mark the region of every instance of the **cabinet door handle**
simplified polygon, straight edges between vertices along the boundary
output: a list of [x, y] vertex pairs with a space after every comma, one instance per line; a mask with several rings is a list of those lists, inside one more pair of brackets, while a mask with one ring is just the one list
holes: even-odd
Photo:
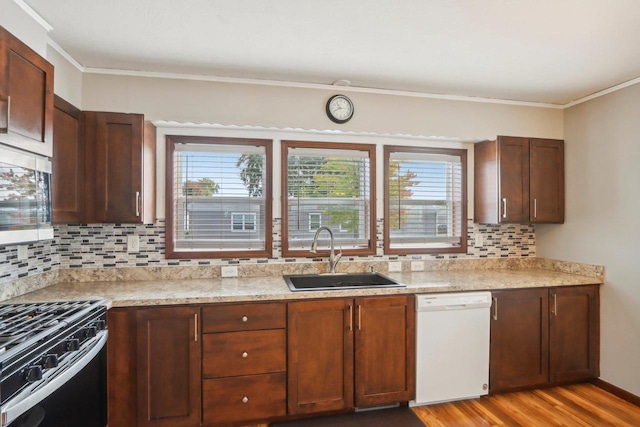
[[497, 321], [498, 319], [498, 301], [497, 297], [493, 297], [493, 316], [492, 314], [493, 320]]
[[361, 305], [358, 305], [358, 330], [361, 330], [361, 317], [362, 309]]
[[351, 305], [349, 305], [349, 330], [352, 331], [353, 329], [353, 306]]
[[558, 315], [557, 304], [557, 293], [554, 293], [553, 296], [553, 302], [554, 306], [553, 311], [554, 316], [556, 316]]
[[8, 134], [10, 127], [10, 120], [11, 116], [10, 112], [11, 108], [11, 95], [7, 96], [7, 103], [6, 122], [6, 131]]
[[507, 217], [507, 198], [504, 198], [502, 199], [503, 203], [503, 212], [502, 217], [505, 218]]
[[136, 217], [139, 217], [140, 215], [140, 192], [136, 192], [136, 202], [135, 200], [136, 205], [135, 209], [136, 213]]
[[194, 315], [194, 341], [198, 342], [198, 315], [196, 312]]
[[534, 218], [537, 218], [537, 198], [534, 198]]

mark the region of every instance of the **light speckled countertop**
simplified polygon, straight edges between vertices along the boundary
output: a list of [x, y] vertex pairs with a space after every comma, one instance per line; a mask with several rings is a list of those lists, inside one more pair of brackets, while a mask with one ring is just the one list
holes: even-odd
[[350, 290], [313, 291], [291, 292], [281, 277], [257, 277], [168, 280], [91, 282], [61, 283], [5, 301], [15, 303], [74, 300], [107, 299], [112, 307], [143, 306], [227, 302], [242, 302], [276, 300], [289, 300], [334, 297], [342, 297], [462, 291], [469, 291], [596, 284], [603, 284], [603, 278], [564, 273], [556, 271], [539, 269], [522, 269], [516, 270], [499, 269], [489, 270], [428, 271], [422, 272], [389, 273], [388, 276], [406, 284], [406, 288], [374, 288]]

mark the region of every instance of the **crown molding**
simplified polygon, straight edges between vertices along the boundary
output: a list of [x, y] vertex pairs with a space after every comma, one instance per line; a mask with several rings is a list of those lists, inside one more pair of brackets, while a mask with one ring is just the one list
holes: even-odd
[[76, 60], [63, 48], [53, 40], [49, 37], [46, 43], [53, 48], [79, 71], [82, 73], [86, 72], [86, 68]]
[[620, 90], [633, 85], [640, 83], [640, 77], [633, 79], [597, 92], [566, 104], [563, 107], [563, 110], [574, 106], [600, 97]]
[[17, 5], [48, 32], [52, 31], [53, 27], [39, 14], [30, 6], [23, 0], [13, 0], [16, 5]]
[[447, 95], [397, 90], [346, 86], [339, 86], [328, 84], [307, 83], [272, 80], [213, 76], [155, 72], [117, 69], [112, 69], [85, 67], [85, 72], [89, 74], [115, 75], [137, 77], [169, 79], [205, 81], [224, 83], [257, 85], [327, 90], [344, 92], [378, 94], [433, 99], [510, 105], [543, 108], [562, 109], [563, 105], [555, 104], [476, 97], [453, 95]]

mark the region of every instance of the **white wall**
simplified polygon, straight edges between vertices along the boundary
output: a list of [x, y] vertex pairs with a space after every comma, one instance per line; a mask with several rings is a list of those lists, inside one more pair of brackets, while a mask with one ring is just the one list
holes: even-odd
[[[312, 129], [337, 129], [351, 131], [483, 139], [494, 138], [497, 134], [561, 138], [563, 134], [563, 111], [556, 109], [435, 99], [353, 92], [338, 87], [327, 89], [301, 88], [128, 76], [93, 74], [86, 73], [83, 82], [83, 109], [88, 110], [133, 112], [142, 113], [150, 120], [173, 120], [181, 122], [217, 123], [231, 125], [250, 125]], [[351, 121], [343, 125], [333, 124], [325, 115], [325, 102], [331, 95], [342, 92], [348, 94], [355, 103], [355, 114]]]
[[0, 26], [2, 26], [40, 55], [46, 58], [47, 42], [47, 31], [39, 24], [28, 15], [12, 0], [0, 0]]
[[606, 267], [606, 282], [601, 289], [601, 378], [636, 395], [640, 395], [640, 264], [639, 260], [640, 228], [640, 144], [637, 139], [640, 134], [640, 84], [627, 88], [565, 110], [566, 222], [562, 225], [537, 226], [537, 256], [603, 265]]
[[47, 48], [47, 60], [54, 65], [54, 92], [68, 102], [80, 109], [82, 108], [82, 71], [73, 65], [63, 56], [56, 50], [49, 45]]

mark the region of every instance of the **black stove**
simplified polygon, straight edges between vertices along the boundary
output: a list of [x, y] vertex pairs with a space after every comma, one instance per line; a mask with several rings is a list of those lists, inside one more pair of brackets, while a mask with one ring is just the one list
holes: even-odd
[[107, 339], [106, 320], [106, 307], [104, 301], [75, 301], [73, 302], [49, 302], [45, 303], [0, 305], [0, 426], [21, 425], [20, 420], [29, 411], [51, 395], [79, 372], [103, 350]]

